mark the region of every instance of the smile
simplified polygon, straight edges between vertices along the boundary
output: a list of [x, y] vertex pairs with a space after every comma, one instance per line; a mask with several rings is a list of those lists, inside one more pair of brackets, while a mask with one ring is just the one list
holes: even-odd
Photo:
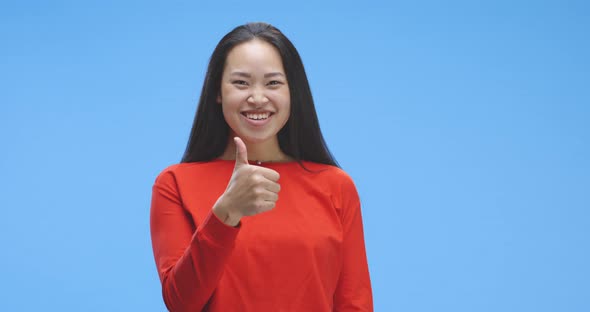
[[265, 120], [269, 118], [269, 117], [274, 114], [270, 112], [252, 113], [248, 112], [243, 112], [242, 115], [251, 120]]

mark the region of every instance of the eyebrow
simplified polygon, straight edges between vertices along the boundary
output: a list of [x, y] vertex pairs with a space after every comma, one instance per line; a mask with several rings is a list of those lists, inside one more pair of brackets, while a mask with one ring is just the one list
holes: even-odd
[[[251, 78], [251, 76], [249, 73], [237, 71], [230, 74], [233, 76], [238, 76], [247, 78]], [[264, 75], [264, 79], [265, 78], [280, 76], [284, 76], [284, 74], [279, 72], [272, 72]]]

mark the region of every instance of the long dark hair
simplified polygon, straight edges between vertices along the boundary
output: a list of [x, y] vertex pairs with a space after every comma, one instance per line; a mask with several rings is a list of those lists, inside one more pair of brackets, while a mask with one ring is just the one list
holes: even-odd
[[249, 23], [237, 27], [223, 37], [216, 47], [210, 59], [197, 110], [187, 146], [181, 162], [195, 162], [212, 160], [222, 155], [228, 143], [229, 127], [224, 118], [221, 107], [216, 100], [220, 91], [222, 74], [227, 56], [231, 49], [240, 44], [255, 39], [262, 40], [274, 46], [280, 54], [286, 74], [290, 93], [290, 116], [287, 122], [277, 135], [280, 148], [285, 153], [299, 162], [308, 161], [336, 166], [338, 165], [328, 148], [321, 132], [311, 92], [302, 61], [296, 49], [289, 39], [278, 29], [268, 23]]

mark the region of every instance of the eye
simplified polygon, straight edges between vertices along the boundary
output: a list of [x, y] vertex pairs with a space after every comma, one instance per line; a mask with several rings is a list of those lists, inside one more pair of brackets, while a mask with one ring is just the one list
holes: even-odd
[[245, 86], [243, 85], [247, 85], [247, 82], [243, 80], [235, 80], [231, 82], [233, 83], [232, 84], [240, 85]]
[[274, 81], [270, 81], [268, 84], [272, 86], [274, 86], [278, 85], [283, 84], [281, 81], [273, 80]]

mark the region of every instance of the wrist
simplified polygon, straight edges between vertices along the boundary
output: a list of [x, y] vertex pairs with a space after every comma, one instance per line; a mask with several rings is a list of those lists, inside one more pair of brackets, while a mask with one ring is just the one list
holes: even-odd
[[222, 203], [220, 198], [215, 204], [212, 209], [212, 211], [217, 217], [220, 220], [227, 225], [234, 227], [236, 227], [239, 223], [241, 219], [241, 217], [239, 214], [235, 213], [227, 206]]

